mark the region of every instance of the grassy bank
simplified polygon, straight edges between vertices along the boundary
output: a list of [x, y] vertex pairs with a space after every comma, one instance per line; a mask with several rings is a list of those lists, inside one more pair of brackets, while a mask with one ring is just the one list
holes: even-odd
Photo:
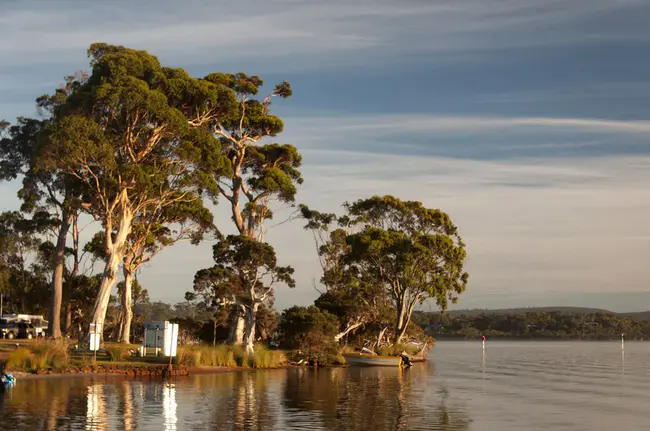
[[284, 352], [277, 350], [270, 350], [260, 345], [256, 346], [254, 354], [248, 355], [243, 348], [239, 346], [221, 345], [216, 346], [194, 345], [192, 346], [179, 346], [178, 351], [178, 363], [187, 366], [239, 367], [257, 368], [261, 369], [268, 368], [276, 368], [286, 364], [287, 362]]

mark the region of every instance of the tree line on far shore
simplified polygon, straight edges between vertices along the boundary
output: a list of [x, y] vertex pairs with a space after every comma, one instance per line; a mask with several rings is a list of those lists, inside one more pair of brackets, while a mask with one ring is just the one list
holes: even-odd
[[478, 314], [443, 315], [433, 312], [416, 311], [412, 319], [429, 334], [438, 338], [456, 338], [479, 339], [484, 335], [493, 338], [546, 339], [616, 340], [620, 340], [622, 334], [629, 340], [650, 340], [650, 320], [604, 312], [586, 313], [554, 311], [550, 312], [502, 313], [485, 312]]
[[[136, 275], [163, 250], [181, 241], [213, 243], [214, 266], [198, 270], [185, 295], [186, 303], [209, 314], [214, 327], [228, 332], [225, 341], [253, 350], [254, 344], [268, 337], [273, 307], [276, 287], [295, 288], [294, 268], [281, 262], [265, 237], [274, 208], [293, 207], [292, 219], [300, 219], [314, 238], [322, 270], [321, 295], [313, 306], [286, 309], [277, 323], [285, 322], [285, 343], [297, 348], [334, 348], [340, 342], [354, 338], [358, 344], [378, 346], [400, 342], [412, 334], [411, 316], [417, 305], [430, 298], [443, 310], [465, 290], [468, 276], [464, 269], [466, 250], [455, 226], [445, 212], [391, 196], [375, 196], [343, 204], [343, 214], [328, 214], [296, 203], [302, 158], [296, 146], [272, 141], [283, 129], [283, 121], [271, 112], [271, 101], [292, 96], [291, 84], [282, 81], [263, 97], [258, 95], [264, 83], [259, 76], [216, 72], [197, 79], [181, 68], [166, 67], [147, 52], [98, 42], [89, 46], [90, 71], [68, 76], [61, 88], [36, 100], [39, 118], [18, 118], [14, 123], [0, 122], [0, 181], [20, 181], [20, 208], [0, 214], [0, 292], [5, 311], [35, 313], [48, 307], [49, 333], [54, 339], [75, 331], [84, 337], [92, 324], [102, 326], [104, 335], [126, 344], [131, 342], [134, 311], [147, 305]], [[230, 224], [215, 226], [213, 212], [216, 204], [226, 208], [232, 219]], [[97, 228], [91, 240], [82, 244], [82, 231]]]

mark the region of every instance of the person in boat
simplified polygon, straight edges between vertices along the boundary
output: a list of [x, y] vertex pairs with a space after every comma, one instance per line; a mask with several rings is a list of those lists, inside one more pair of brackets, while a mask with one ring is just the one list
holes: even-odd
[[4, 367], [0, 367], [0, 390], [4, 390], [9, 388], [13, 386], [15, 383], [15, 379], [13, 375], [6, 373], [5, 372]]
[[409, 357], [404, 353], [403, 352], [400, 356], [402, 359], [403, 364], [407, 367], [411, 367], [412, 365], [412, 364]]

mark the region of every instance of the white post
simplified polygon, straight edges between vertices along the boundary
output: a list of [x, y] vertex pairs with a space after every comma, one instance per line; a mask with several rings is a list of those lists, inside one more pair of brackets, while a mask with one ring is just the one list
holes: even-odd
[[621, 334], [621, 349], [624, 350], [624, 334]]
[[484, 335], [482, 338], [482, 350], [485, 351], [485, 344], [486, 338]]

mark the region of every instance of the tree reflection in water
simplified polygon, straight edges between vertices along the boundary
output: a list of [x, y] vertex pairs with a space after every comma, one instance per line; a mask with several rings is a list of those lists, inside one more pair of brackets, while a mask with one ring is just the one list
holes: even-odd
[[442, 382], [437, 381], [430, 364], [419, 364], [408, 370], [384, 368], [292, 369], [286, 370], [238, 372], [196, 376], [165, 382], [157, 379], [91, 378], [60, 378], [24, 380], [2, 399], [0, 430], [121, 430], [132, 431], [165, 430], [272, 430], [295, 429], [356, 430], [467, 430], [470, 422], [466, 412], [448, 395]]
[[440, 397], [440, 392], [432, 394], [432, 388], [427, 388], [428, 374], [427, 364], [419, 364], [413, 368], [405, 370], [389, 368], [374, 368], [353, 367], [345, 369], [289, 370], [284, 391], [284, 400], [285, 410], [309, 411], [318, 415], [323, 428], [339, 430], [412, 430], [418, 429], [437, 430], [467, 430], [471, 421], [465, 412], [459, 409], [449, 408], [445, 394]]

